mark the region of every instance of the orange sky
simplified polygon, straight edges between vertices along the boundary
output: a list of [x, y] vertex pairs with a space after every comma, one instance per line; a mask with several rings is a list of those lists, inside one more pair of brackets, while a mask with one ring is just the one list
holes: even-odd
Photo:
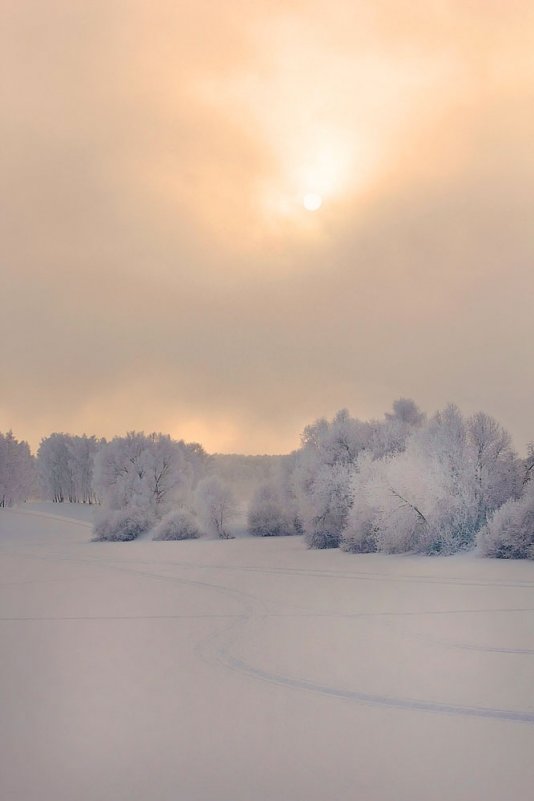
[[[280, 452], [295, 447], [304, 424], [345, 405], [358, 416], [380, 416], [396, 396], [412, 396], [429, 412], [453, 399], [467, 412], [483, 407], [511, 430], [519, 448], [534, 437], [532, 342], [534, 330], [533, 212], [534, 184], [534, 5], [528, 0], [431, 0], [421, 3], [339, 0], [276, 1], [140, 0], [4, 0], [0, 13], [1, 92], [0, 149], [2, 279], [0, 425], [35, 444], [54, 429], [109, 435], [131, 429], [159, 430], [202, 442], [209, 451]], [[302, 198], [309, 191], [323, 196], [320, 211], [306, 212]]]

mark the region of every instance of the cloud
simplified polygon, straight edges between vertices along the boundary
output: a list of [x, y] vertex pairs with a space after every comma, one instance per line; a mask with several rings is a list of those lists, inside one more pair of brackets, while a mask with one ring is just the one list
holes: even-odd
[[[533, 100], [534, 60], [527, 33], [533, 13], [529, 3], [443, 2], [416, 7], [392, 2], [197, 2], [139, 3], [8, 3], [1, 45], [5, 60], [0, 165], [5, 207], [0, 223], [4, 296], [0, 331], [4, 345], [0, 424], [37, 443], [39, 436], [60, 428], [108, 435], [130, 428], [160, 429], [201, 441], [211, 450], [278, 452], [295, 446], [304, 423], [345, 405], [360, 415], [380, 415], [398, 395], [413, 395], [429, 410], [454, 399], [468, 411], [483, 407], [512, 429], [519, 447], [533, 437], [529, 401], [534, 389], [531, 361], [533, 276], [532, 272]], [[299, 201], [312, 181], [321, 182], [325, 195], [321, 212], [308, 216]]]

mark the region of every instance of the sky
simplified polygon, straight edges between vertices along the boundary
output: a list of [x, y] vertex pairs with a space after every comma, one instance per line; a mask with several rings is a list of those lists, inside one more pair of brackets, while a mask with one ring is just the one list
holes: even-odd
[[2, 0], [0, 7], [0, 249], [2, 370], [0, 376], [0, 425], [37, 447], [40, 437], [57, 430], [110, 436], [130, 430], [161, 431], [202, 443], [210, 452], [281, 453], [295, 448], [305, 424], [344, 407], [364, 418], [382, 416], [396, 397], [412, 397], [429, 413], [453, 400], [467, 413], [483, 408], [510, 429], [519, 451], [534, 437], [534, 226], [534, 4], [529, 0], [427, 0], [423, 3], [388, 0], [90, 0]]

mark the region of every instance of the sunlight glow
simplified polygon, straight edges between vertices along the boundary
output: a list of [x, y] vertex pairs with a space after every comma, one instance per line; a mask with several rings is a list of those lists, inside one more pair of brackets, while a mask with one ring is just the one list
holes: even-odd
[[319, 194], [310, 192], [304, 195], [303, 200], [303, 204], [305, 209], [312, 212], [318, 210], [322, 205], [322, 198]]

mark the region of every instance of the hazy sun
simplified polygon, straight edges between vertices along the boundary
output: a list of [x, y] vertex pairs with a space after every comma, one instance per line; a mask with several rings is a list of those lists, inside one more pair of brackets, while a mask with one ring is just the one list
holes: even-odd
[[310, 192], [305, 194], [303, 198], [303, 202], [304, 208], [308, 211], [317, 211], [322, 205], [322, 198], [320, 194]]

